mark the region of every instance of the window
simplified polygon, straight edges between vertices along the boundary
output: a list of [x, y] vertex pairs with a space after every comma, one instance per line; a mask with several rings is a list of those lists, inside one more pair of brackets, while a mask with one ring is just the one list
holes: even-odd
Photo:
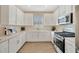
[[34, 15], [33, 18], [33, 24], [36, 25], [42, 25], [43, 23], [43, 17], [44, 19], [43, 15]]

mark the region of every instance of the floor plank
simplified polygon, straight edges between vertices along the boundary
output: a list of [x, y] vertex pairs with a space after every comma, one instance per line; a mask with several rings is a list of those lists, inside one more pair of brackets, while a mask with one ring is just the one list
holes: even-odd
[[56, 53], [56, 52], [53, 45], [51, 44], [53, 43], [47, 42], [43, 43], [45, 42], [36, 42], [38, 43], [34, 42], [29, 42], [31, 43], [25, 43], [25, 45], [20, 49], [19, 53]]

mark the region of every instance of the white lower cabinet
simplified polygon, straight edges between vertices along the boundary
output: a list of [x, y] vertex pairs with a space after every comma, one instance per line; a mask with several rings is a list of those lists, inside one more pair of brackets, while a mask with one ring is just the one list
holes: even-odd
[[32, 32], [32, 41], [38, 41], [38, 40], [39, 36], [38, 38], [39, 33], [37, 32]]
[[51, 42], [54, 43], [53, 41], [54, 39], [54, 32], [51, 32]]
[[75, 38], [66, 38], [65, 41], [65, 52], [68, 53], [75, 53], [76, 49], [75, 51]]
[[9, 53], [14, 53], [18, 52], [18, 51], [22, 46], [25, 42], [25, 33], [20, 33], [22, 34], [19, 34], [15, 37], [11, 38], [9, 41]]
[[8, 39], [7, 41], [0, 43], [0, 53], [8, 53]]
[[18, 46], [17, 44], [19, 43], [19, 42], [16, 37], [9, 40], [9, 53], [16, 53], [18, 49], [17, 50]]
[[51, 38], [51, 33], [49, 32], [43, 32], [39, 31], [41, 32], [36, 31], [34, 32], [27, 32], [26, 37], [27, 35], [27, 40], [25, 41], [32, 41], [30, 42], [35, 41], [52, 41], [50, 40]]
[[26, 35], [25, 37], [26, 32], [23, 32], [23, 34], [21, 34], [22, 42], [23, 45], [26, 41]]
[[37, 40], [42, 41], [51, 41], [51, 33], [49, 32], [39, 32], [39, 39]]
[[33, 40], [32, 36], [32, 32], [26, 32], [27, 40], [25, 41], [32, 41]]

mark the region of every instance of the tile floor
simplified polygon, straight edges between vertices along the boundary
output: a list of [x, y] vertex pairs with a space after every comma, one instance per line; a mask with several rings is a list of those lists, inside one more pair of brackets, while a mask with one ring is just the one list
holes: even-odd
[[19, 53], [56, 53], [56, 52], [52, 43], [50, 42], [28, 42], [30, 43], [25, 43], [25, 45], [20, 49]]

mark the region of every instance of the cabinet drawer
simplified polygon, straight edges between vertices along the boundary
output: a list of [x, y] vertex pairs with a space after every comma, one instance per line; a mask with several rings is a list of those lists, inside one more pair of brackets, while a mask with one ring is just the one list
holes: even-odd
[[8, 41], [6, 41], [1, 43], [0, 44], [0, 53], [8, 53]]

